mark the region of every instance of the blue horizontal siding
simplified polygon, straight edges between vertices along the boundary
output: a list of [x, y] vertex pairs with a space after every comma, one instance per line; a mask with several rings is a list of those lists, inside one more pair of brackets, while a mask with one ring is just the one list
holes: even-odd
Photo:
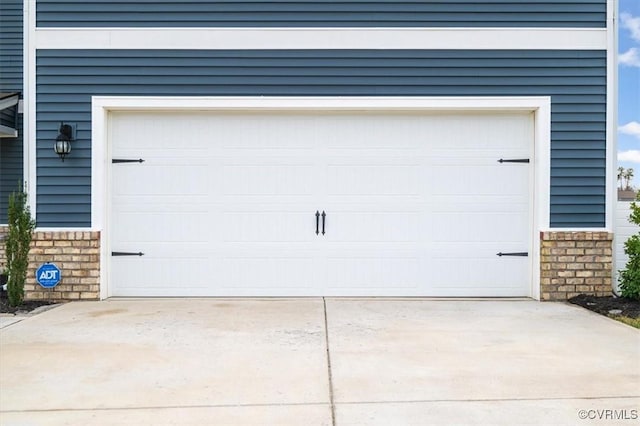
[[305, 1], [281, 0], [257, 0], [245, 1], [223, 0], [216, 1], [202, 0], [177, 1], [161, 0], [114, 1], [108, 0], [37, 0], [37, 25], [41, 27], [584, 27], [606, 27], [606, 0], [492, 0], [488, 1], [466, 0], [427, 0], [415, 1], [361, 0], [327, 0]]
[[[22, 92], [23, 82], [22, 76], [23, 68], [23, 0], [0, 0], [0, 93]], [[22, 129], [22, 117], [21, 113], [17, 124], [18, 138], [0, 138], [0, 223], [7, 223], [7, 208], [9, 194], [17, 189], [23, 178], [23, 152]]]
[[[37, 91], [38, 223], [42, 226], [90, 226], [91, 95], [162, 96], [280, 96], [284, 95], [299, 96], [552, 96], [551, 227], [601, 227], [605, 224], [606, 88], [606, 51], [516, 51], [332, 50], [225, 51], [187, 50], [172, 51], [128, 50], [40, 50], [37, 54]], [[77, 138], [71, 156], [62, 164], [51, 149], [60, 121], [77, 123]]]

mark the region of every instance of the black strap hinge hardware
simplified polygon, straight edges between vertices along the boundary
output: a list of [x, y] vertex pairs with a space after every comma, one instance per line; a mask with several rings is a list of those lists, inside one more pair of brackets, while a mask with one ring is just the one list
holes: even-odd
[[524, 257], [528, 256], [528, 252], [520, 252], [504, 253], [500, 252], [496, 255], [500, 257], [505, 256], [520, 256]]
[[142, 256], [145, 254], [141, 252], [112, 252], [111, 255], [114, 256]]
[[501, 163], [530, 163], [530, 159], [526, 158], [524, 159], [499, 159], [498, 162]]
[[142, 159], [112, 159], [112, 163], [142, 163], [146, 160]]

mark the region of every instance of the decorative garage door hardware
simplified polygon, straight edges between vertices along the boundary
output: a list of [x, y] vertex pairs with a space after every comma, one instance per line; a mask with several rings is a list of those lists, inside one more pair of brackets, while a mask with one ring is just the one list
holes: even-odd
[[499, 159], [498, 162], [501, 163], [529, 163], [530, 161], [530, 159], [526, 158], [524, 159]]
[[520, 252], [504, 253], [500, 252], [496, 254], [500, 257], [505, 256], [519, 256], [526, 257], [528, 256], [528, 252]]
[[146, 160], [140, 159], [112, 159], [112, 163], [142, 163]]
[[141, 252], [112, 252], [111, 255], [114, 256], [142, 256], [145, 254]]
[[324, 210], [321, 215], [317, 210], [315, 214], [316, 220], [316, 235], [319, 235], [319, 225], [320, 215], [322, 218], [322, 235], [325, 235], [325, 230], [326, 214]]

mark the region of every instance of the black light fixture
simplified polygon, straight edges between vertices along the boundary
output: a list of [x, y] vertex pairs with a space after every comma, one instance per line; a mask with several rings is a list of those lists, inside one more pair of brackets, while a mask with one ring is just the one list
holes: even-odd
[[71, 142], [73, 139], [73, 128], [71, 125], [61, 122], [58, 135], [55, 142], [54, 149], [63, 162], [65, 158], [71, 151]]

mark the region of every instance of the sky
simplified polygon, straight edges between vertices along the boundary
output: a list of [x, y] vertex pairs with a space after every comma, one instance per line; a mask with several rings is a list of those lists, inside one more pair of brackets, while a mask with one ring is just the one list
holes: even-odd
[[619, 6], [618, 91], [618, 167], [633, 168], [635, 176], [632, 185], [640, 189], [640, 0], [619, 0]]

